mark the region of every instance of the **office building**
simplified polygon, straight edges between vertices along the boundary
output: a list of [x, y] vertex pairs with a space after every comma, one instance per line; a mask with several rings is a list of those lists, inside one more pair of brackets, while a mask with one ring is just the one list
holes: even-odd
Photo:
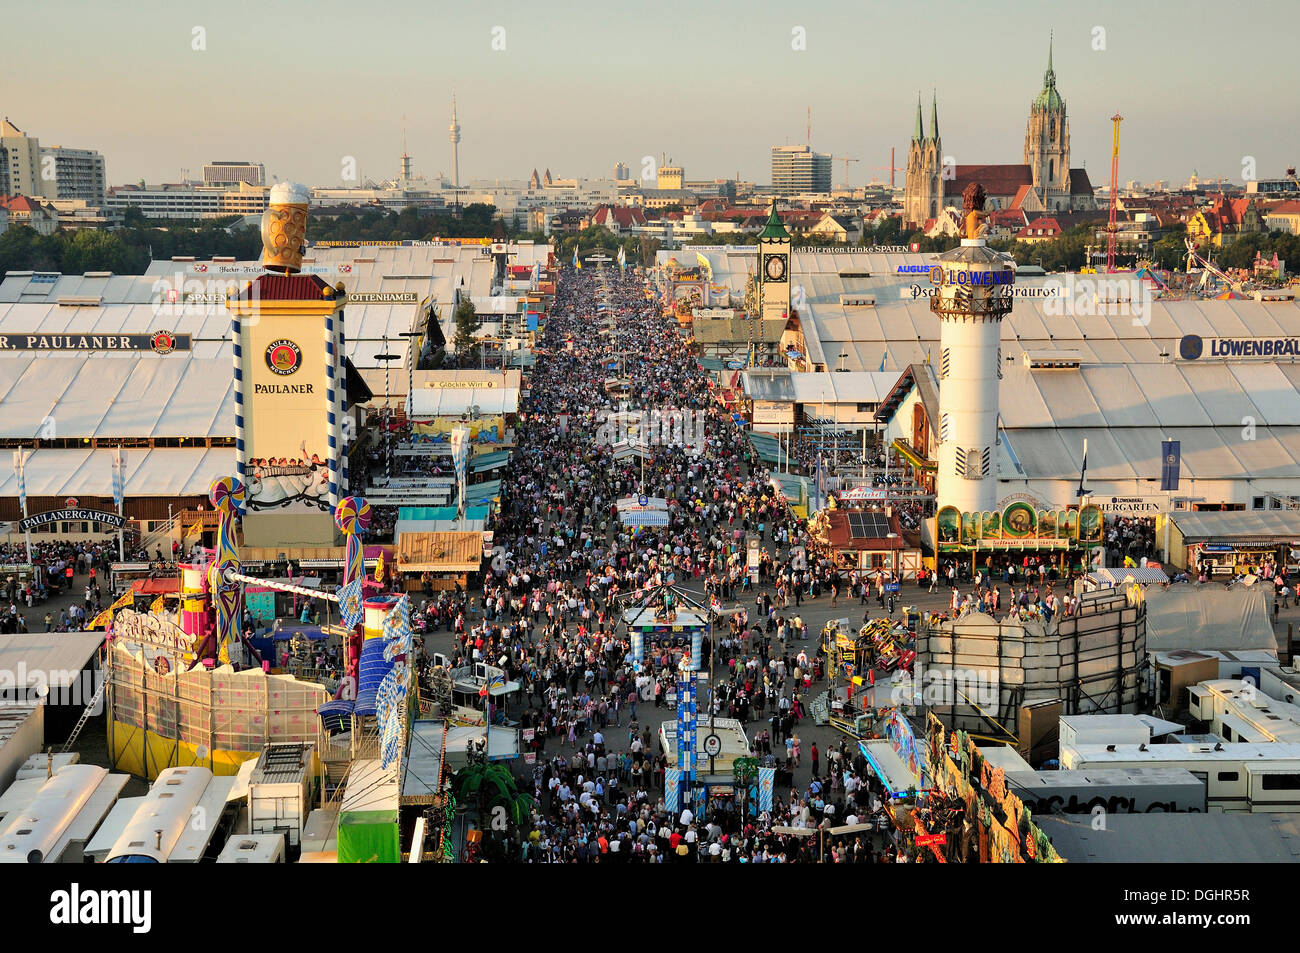
[[240, 161], [217, 160], [203, 165], [203, 185], [208, 186], [235, 186], [242, 182], [255, 186], [265, 185], [265, 172], [263, 164]]
[[829, 193], [831, 189], [831, 156], [814, 152], [809, 145], [773, 147], [771, 151], [771, 165], [772, 193], [776, 195], [790, 195], [804, 193]]

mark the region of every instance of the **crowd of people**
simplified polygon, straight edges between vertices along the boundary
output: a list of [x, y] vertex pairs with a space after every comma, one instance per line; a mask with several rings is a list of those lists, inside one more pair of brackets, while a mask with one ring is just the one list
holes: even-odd
[[[427, 592], [415, 614], [426, 639], [450, 632], [452, 668], [482, 660], [521, 684], [525, 702], [510, 714], [519, 719], [535, 761], [536, 812], [521, 858], [538, 862], [596, 860], [780, 862], [809, 856], [805, 839], [771, 834], [774, 824], [815, 828], [830, 818], [879, 816], [879, 797], [871, 801], [871, 773], [848, 757], [801, 749], [798, 727], [821, 671], [797, 608], [804, 598], [843, 585], [830, 566], [807, 552], [807, 524], [793, 515], [735, 422], [713, 398], [711, 381], [684, 348], [676, 326], [646, 300], [640, 281], [620, 274], [572, 271], [560, 281], [521, 411], [494, 534], [498, 548], [480, 594]], [[672, 699], [687, 643], [648, 642], [642, 659], [634, 659], [622, 614], [645, 603], [655, 613], [684, 598], [712, 612], [719, 638], [712, 694], [701, 688], [701, 712], [711, 697], [720, 714], [744, 723], [754, 757], [780, 770], [784, 785], [771, 810], [744, 816], [733, 798], [668, 813], [659, 725], [676, 717]], [[705, 440], [653, 443], [639, 455], [623, 453], [602, 436], [602, 423], [626, 402], [627, 409], [699, 415]], [[619, 499], [641, 496], [666, 500], [667, 526], [628, 526], [620, 518]], [[872, 835], [834, 849], [834, 861], [883, 857]], [[626, 395], [610, 396], [604, 388], [611, 364], [621, 365], [632, 383]], [[745, 554], [750, 536], [760, 541], [759, 585], [752, 585]], [[811, 782], [795, 788], [792, 769], [802, 760], [813, 767]]]

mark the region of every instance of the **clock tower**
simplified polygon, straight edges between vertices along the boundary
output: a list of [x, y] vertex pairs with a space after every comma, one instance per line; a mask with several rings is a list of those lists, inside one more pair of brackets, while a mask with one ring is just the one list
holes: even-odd
[[760, 316], [765, 325], [769, 321], [783, 322], [789, 317], [790, 303], [790, 278], [791, 238], [777, 215], [774, 202], [770, 216], [758, 238], [758, 274], [760, 285]]

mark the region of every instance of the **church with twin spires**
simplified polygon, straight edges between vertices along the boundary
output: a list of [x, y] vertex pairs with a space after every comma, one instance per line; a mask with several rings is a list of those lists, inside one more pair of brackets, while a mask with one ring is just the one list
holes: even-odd
[[1049, 40], [1049, 57], [1042, 88], [1031, 105], [1025, 139], [1023, 164], [1010, 165], [946, 164], [938, 129], [937, 94], [932, 101], [930, 135], [926, 135], [919, 98], [906, 169], [903, 222], [905, 228], [924, 228], [949, 207], [960, 209], [963, 189], [972, 182], [978, 182], [986, 188], [989, 210], [1018, 208], [1032, 214], [1095, 210], [1098, 206], [1086, 170], [1069, 166], [1069, 129], [1065, 102], [1057, 91], [1051, 44]]

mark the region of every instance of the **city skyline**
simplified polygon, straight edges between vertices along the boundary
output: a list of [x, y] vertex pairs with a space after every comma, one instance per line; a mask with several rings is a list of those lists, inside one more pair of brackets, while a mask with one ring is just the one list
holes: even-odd
[[[49, 62], [36, 43], [10, 51], [0, 69], [7, 95], [0, 111], [40, 141], [103, 152], [110, 184], [178, 182], [182, 167], [197, 179], [204, 162], [232, 155], [265, 164], [268, 178], [328, 186], [399, 177], [404, 115], [415, 175], [453, 175], [448, 129], [453, 88], [458, 101], [460, 179], [525, 179], [535, 165], [560, 177], [605, 178], [620, 160], [638, 174], [645, 156], [671, 155], [692, 180], [732, 176], [766, 184], [771, 146], [805, 143], [808, 106], [812, 107], [812, 148], [834, 155], [833, 183], [842, 183], [847, 153], [852, 184], [888, 180], [890, 155], [903, 167], [918, 90], [927, 102], [936, 90], [945, 153], [958, 162], [1020, 162], [1026, 111], [1041, 82], [1052, 34], [1059, 87], [1069, 107], [1075, 164], [1088, 169], [1096, 187], [1108, 183], [1112, 113], [1125, 115], [1118, 180], [1185, 182], [1191, 174], [1240, 182], [1249, 156], [1257, 178], [1279, 177], [1300, 155], [1300, 135], [1275, 117], [1300, 113], [1300, 93], [1271, 76], [1265, 58], [1247, 58], [1214, 76], [1186, 75], [1181, 65], [1203, 40], [1199, 4], [1152, 3], [1154, 29], [1117, 2], [1051, 12], [1016, 0], [990, 10], [937, 2], [911, 4], [904, 20], [834, 4], [803, 11], [768, 2], [746, 3], [743, 21], [729, 15], [737, 3], [702, 9], [669, 1], [628, 25], [595, 20], [595, 5], [571, 1], [546, 9], [476, 11], [448, 20], [449, 10], [394, 2], [375, 20], [376, 32], [333, 30], [338, 23], [355, 20], [355, 9], [335, 2], [288, 6], [259, 9], [257, 31], [239, 11], [181, 10], [148, 1], [122, 12], [65, 1], [41, 7], [40, 16], [75, 14], [82, 28], [62, 42], [58, 83], [43, 80]], [[114, 56], [129, 41], [155, 64], [148, 72], [113, 69]], [[39, 24], [35, 11], [17, 10], [8, 17], [16, 35]], [[1284, 12], [1279, 2], [1240, 6], [1243, 18]], [[347, 35], [347, 56], [323, 55], [338, 35]], [[267, 82], [287, 70], [301, 72], [299, 83]], [[933, 42], [936, 23], [953, 42]], [[342, 177], [350, 157], [357, 181]], [[715, 56], [700, 40], [717, 37]], [[425, 26], [440, 39], [430, 49]]]

